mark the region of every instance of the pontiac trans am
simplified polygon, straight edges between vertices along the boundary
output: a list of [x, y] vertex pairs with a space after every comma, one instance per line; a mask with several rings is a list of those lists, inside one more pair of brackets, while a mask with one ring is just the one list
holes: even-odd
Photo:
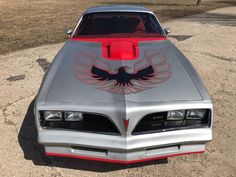
[[127, 164], [180, 155], [205, 152], [205, 144], [212, 139], [213, 106], [207, 91], [198, 74], [189, 61], [168, 39], [167, 35], [169, 30], [163, 29], [154, 13], [145, 8], [137, 6], [116, 5], [93, 7], [84, 12], [74, 30], [67, 31], [69, 38], [54, 59], [44, 78], [35, 102], [35, 117], [39, 143], [44, 145], [46, 156], [61, 156]]

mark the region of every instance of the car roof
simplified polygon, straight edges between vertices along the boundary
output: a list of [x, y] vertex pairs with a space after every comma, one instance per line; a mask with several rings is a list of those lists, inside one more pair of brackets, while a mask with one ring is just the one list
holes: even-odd
[[88, 9], [83, 13], [85, 14], [89, 13], [106, 12], [140, 12], [149, 13], [153, 14], [153, 12], [146, 8], [141, 6], [131, 5], [105, 5], [103, 6], [98, 6], [92, 7]]

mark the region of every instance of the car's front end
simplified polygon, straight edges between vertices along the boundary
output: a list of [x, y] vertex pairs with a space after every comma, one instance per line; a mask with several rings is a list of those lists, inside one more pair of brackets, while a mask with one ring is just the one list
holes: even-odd
[[[212, 139], [213, 107], [209, 96], [203, 83], [193, 67], [183, 54], [164, 36], [150, 38], [149, 36], [139, 38], [135, 37], [131, 38], [123, 37], [92, 38], [72, 37], [65, 44], [54, 60], [44, 79], [35, 103], [35, 117], [38, 134], [38, 142], [44, 145], [46, 156], [61, 156], [120, 163], [126, 164], [193, 153], [201, 153], [205, 151], [205, 144]], [[123, 18], [120, 9], [119, 14], [109, 14], [108, 18], [113, 15], [118, 18], [112, 18], [120, 23], [123, 19], [134, 25], [143, 18], [147, 20], [149, 12], [140, 11], [141, 15], [136, 18], [134, 13], [129, 13]], [[95, 14], [87, 19], [96, 17], [95, 21], [104, 24], [104, 14], [99, 13], [97, 18]], [[138, 31], [146, 26], [138, 24]], [[122, 7], [125, 13], [127, 9]]]
[[[83, 110], [79, 112], [84, 114], [83, 118], [79, 120], [66, 122], [65, 118], [55, 121], [42, 122], [38, 132], [39, 142], [45, 146], [46, 154], [50, 156], [60, 156], [87, 159], [121, 163], [125, 164], [138, 162], [186, 154], [200, 153], [205, 151], [205, 144], [212, 139], [212, 129], [211, 125], [212, 117], [212, 104], [209, 102], [185, 102], [168, 103], [166, 104], [161, 103], [140, 105], [140, 103], [127, 102], [128, 108], [125, 115], [119, 111], [121, 104], [113, 105], [105, 103], [99, 105], [95, 104], [94, 109], [87, 111], [70, 104], [65, 109], [65, 105], [56, 105], [53, 110], [63, 110], [63, 116], [67, 110], [74, 111]], [[43, 112], [40, 116], [41, 111], [49, 107], [44, 105], [38, 113], [39, 120], [43, 120]], [[171, 110], [181, 110], [176, 117], [170, 115]], [[192, 110], [194, 116], [187, 117]], [[111, 126], [107, 128], [101, 129], [105, 126]], [[91, 112], [97, 109], [95, 113]], [[91, 104], [89, 108], [93, 108]], [[198, 117], [196, 112], [199, 112]], [[97, 110], [103, 110], [102, 112]], [[169, 117], [167, 117], [169, 111]], [[184, 114], [182, 118], [182, 113]]]

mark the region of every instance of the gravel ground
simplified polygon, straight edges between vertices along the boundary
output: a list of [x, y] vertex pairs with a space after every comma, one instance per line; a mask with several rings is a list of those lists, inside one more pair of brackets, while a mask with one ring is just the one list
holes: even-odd
[[181, 177], [186, 176], [193, 176], [197, 177], [202, 176], [208, 177], [217, 176], [221, 177], [230, 176], [236, 176], [236, 118], [236, 20], [236, 6], [210, 11], [206, 13], [164, 23], [163, 26], [171, 27], [172, 31], [170, 38], [178, 47], [191, 61], [198, 71], [208, 88], [214, 104], [214, 138], [212, 142], [207, 145], [207, 152], [203, 154], [178, 157], [133, 165], [128, 166], [87, 161], [75, 159], [57, 158], [44, 158], [42, 147], [37, 144], [36, 139], [36, 132], [32, 113], [33, 109], [33, 101], [38, 89], [44, 73], [57, 52], [63, 44], [56, 44], [27, 49], [5, 55], [0, 55], [0, 106], [1, 110], [0, 115], [0, 137], [1, 141], [0, 148], [0, 172], [1, 176], [81, 176], [163, 176], [177, 176]]

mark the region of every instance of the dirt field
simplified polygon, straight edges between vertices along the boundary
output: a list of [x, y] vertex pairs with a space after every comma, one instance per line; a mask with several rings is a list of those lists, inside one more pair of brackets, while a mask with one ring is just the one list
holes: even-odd
[[93, 0], [51, 0], [0, 0], [0, 55], [9, 52], [21, 49], [38, 46], [44, 44], [49, 44], [65, 41], [64, 28], [73, 28], [82, 12], [89, 7], [104, 4], [123, 4], [121, 3], [130, 4], [136, 4], [145, 6], [153, 10], [158, 16], [162, 22], [170, 19], [183, 17], [187, 15], [194, 14], [221, 7], [236, 5], [236, 1], [232, 0], [203, 0], [201, 6], [196, 6], [197, 0], [124, 0], [109, 0], [111, 1]]
[[46, 159], [43, 153], [43, 149], [36, 141], [36, 130], [33, 117], [33, 101], [38, 90], [43, 75], [55, 55], [63, 44], [56, 44], [27, 49], [5, 55], [0, 56], [0, 110], [0, 137], [1, 141], [0, 146], [0, 176], [4, 177], [23, 176], [21, 177], [34, 176], [87, 176], [91, 177], [106, 176], [133, 176], [137, 177], [146, 176], [177, 177], [236, 177], [236, 171], [236, 107], [236, 20], [236, 6], [228, 8], [220, 9], [202, 14], [164, 23], [163, 26], [171, 27], [172, 31], [170, 38], [177, 46], [190, 60], [196, 68], [204, 81], [208, 89], [214, 104], [214, 138], [212, 142], [207, 145], [207, 152], [203, 154], [178, 157], [133, 165], [128, 166], [62, 158], [54, 158]]

